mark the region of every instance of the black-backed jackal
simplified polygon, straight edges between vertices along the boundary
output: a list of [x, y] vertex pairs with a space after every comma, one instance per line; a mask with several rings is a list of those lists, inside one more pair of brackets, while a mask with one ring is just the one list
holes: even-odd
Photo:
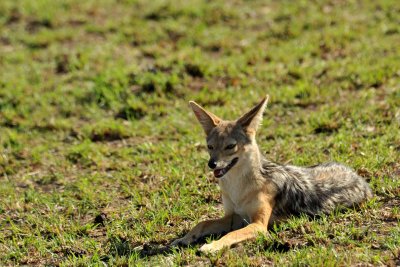
[[372, 192], [368, 184], [350, 168], [338, 163], [326, 163], [310, 167], [301, 167], [276, 164], [264, 158], [261, 154], [255, 138], [257, 129], [261, 122], [263, 113], [268, 101], [268, 95], [262, 101], [245, 114], [235, 121], [226, 121], [221, 119], [192, 101], [190, 103], [195, 115], [205, 131], [208, 150], [210, 155], [208, 166], [213, 169], [214, 175], [219, 180], [225, 214], [223, 218], [201, 222], [183, 237], [174, 241], [171, 245], [187, 245], [206, 235], [228, 233], [220, 239], [204, 245], [199, 249], [203, 252], [214, 252], [237, 243], [256, 237], [259, 232], [266, 233], [268, 225], [292, 215], [305, 214], [314, 215], [322, 213], [328, 213], [339, 206], [350, 207], [372, 197]]

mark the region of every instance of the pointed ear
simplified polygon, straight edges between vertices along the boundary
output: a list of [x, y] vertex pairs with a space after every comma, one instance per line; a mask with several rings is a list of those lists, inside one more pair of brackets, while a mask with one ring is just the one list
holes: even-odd
[[239, 118], [237, 121], [245, 130], [247, 133], [251, 134], [255, 134], [256, 131], [261, 123], [262, 119], [262, 116], [266, 106], [269, 99], [269, 95], [266, 95], [262, 100], [260, 103], [255, 106], [248, 112]]
[[195, 115], [202, 126], [207, 136], [209, 134], [213, 128], [217, 126], [222, 120], [212, 113], [207, 111], [195, 102], [194, 101], [190, 101], [189, 103]]

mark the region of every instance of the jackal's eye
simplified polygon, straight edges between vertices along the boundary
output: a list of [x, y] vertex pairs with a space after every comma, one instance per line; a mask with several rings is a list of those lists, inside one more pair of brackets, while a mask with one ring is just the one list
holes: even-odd
[[225, 149], [228, 150], [232, 149], [236, 147], [236, 144], [231, 144], [227, 146], [226, 145]]
[[207, 147], [209, 150], [213, 150], [213, 146], [211, 145], [207, 145]]

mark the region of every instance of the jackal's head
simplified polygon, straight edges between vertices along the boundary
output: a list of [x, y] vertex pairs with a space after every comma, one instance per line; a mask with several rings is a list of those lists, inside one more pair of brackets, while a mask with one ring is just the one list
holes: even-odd
[[255, 106], [249, 111], [236, 120], [232, 121], [223, 120], [212, 113], [206, 110], [193, 101], [189, 102], [193, 111], [203, 128], [206, 134], [207, 145], [210, 156], [208, 166], [214, 170], [214, 176], [218, 178], [222, 177], [232, 169], [236, 168], [240, 168], [240, 165], [246, 164], [250, 166], [248, 160], [255, 160], [254, 155], [258, 156], [258, 148], [255, 141], [255, 134], [261, 122], [263, 113], [269, 98], [268, 94], [260, 103]]

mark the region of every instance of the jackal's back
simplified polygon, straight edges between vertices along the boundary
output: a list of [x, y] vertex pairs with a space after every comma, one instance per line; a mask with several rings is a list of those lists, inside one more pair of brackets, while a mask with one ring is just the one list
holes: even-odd
[[372, 192], [367, 182], [348, 167], [338, 163], [332, 162], [314, 166], [308, 168], [286, 165], [280, 165], [264, 160], [262, 167], [262, 173], [265, 178], [270, 180], [276, 185], [277, 191], [275, 199], [275, 207], [273, 212], [275, 217], [285, 217], [289, 215], [297, 215], [303, 213], [313, 215], [324, 213], [328, 213], [339, 206], [350, 207], [363, 201], [372, 196]]

